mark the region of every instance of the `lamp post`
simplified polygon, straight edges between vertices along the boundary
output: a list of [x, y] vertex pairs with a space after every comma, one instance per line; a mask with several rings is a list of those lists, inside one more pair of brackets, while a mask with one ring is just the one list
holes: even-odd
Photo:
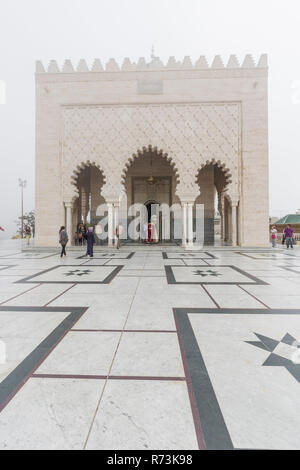
[[21, 188], [21, 237], [23, 240], [24, 230], [24, 222], [23, 205], [23, 190], [26, 186], [27, 183], [26, 180], [21, 180], [23, 179], [19, 178], [19, 185]]

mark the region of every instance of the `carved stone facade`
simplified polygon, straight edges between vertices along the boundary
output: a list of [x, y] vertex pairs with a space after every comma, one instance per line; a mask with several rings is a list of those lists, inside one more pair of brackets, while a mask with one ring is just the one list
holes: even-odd
[[194, 66], [187, 57], [181, 64], [171, 58], [166, 67], [155, 57], [149, 64], [140, 60], [137, 65], [125, 60], [121, 71], [112, 59], [104, 70], [98, 60], [89, 71], [85, 61], [80, 61], [77, 72], [67, 60], [61, 73], [53, 60], [46, 73], [41, 63], [37, 62], [36, 85], [36, 118], [37, 122], [36, 165], [36, 207], [37, 219], [36, 244], [40, 246], [52, 246], [57, 244], [58, 226], [67, 224], [72, 233], [74, 226], [70, 221], [76, 200], [84, 198], [79, 193], [78, 176], [85, 167], [95, 166], [101, 170], [101, 197], [109, 204], [117, 205], [128, 171], [134, 161], [147, 152], [163, 158], [170, 163], [176, 179], [176, 197], [181, 204], [193, 204], [202, 197], [205, 206], [205, 180], [198, 175], [206, 168], [218, 195], [218, 206], [223, 218], [223, 239], [233, 244], [262, 246], [268, 243], [268, 134], [267, 111], [267, 70], [266, 57], [262, 56], [257, 66], [248, 55], [241, 68], [233, 55], [225, 68], [220, 57], [216, 56], [210, 69], [202, 56]]

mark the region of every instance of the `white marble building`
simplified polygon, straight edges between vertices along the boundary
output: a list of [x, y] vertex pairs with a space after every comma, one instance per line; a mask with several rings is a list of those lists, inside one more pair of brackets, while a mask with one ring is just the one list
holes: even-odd
[[248, 54], [241, 65], [233, 55], [225, 66], [220, 56], [216, 56], [210, 66], [202, 55], [194, 65], [188, 56], [180, 63], [172, 56], [166, 65], [154, 56], [148, 64], [142, 57], [136, 64], [125, 58], [121, 68], [112, 58], [104, 68], [97, 58], [91, 68], [81, 59], [76, 70], [68, 59], [60, 69], [55, 61], [51, 61], [47, 69], [38, 61], [36, 69], [36, 246], [57, 246], [59, 226], [66, 225], [71, 238], [79, 221], [88, 219], [95, 224], [99, 220], [98, 205], [106, 204], [108, 219], [108, 243], [112, 244], [114, 226], [119, 219], [120, 196], [126, 194], [128, 206], [134, 202], [147, 205], [151, 203], [179, 204], [182, 208], [183, 244], [192, 244], [194, 209], [196, 203], [204, 204], [205, 229], [205, 242], [214, 243], [214, 210], [216, 205], [221, 215], [221, 237], [226, 243], [244, 246], [264, 246], [268, 244], [268, 71], [266, 55], [262, 55], [257, 64]]

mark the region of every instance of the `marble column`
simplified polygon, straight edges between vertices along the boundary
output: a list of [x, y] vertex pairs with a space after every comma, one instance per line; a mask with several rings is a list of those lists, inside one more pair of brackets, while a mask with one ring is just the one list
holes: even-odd
[[225, 195], [221, 194], [220, 199], [220, 205], [221, 223], [221, 241], [225, 241], [225, 203], [224, 196]]
[[73, 239], [72, 228], [72, 215], [73, 203], [71, 202], [65, 202], [66, 214], [66, 229], [69, 239], [69, 244], [71, 245]]
[[111, 247], [113, 246], [113, 235], [114, 217], [114, 208], [112, 203], [107, 203], [108, 211], [108, 246]]
[[186, 203], [182, 203], [182, 247], [184, 247], [186, 246], [187, 232], [187, 205]]
[[83, 186], [81, 189], [81, 208], [82, 220], [85, 225], [87, 223], [88, 205], [88, 194], [85, 188]]
[[192, 247], [193, 245], [193, 203], [189, 203], [191, 202], [187, 203], [187, 247]]
[[232, 205], [232, 214], [231, 218], [232, 230], [231, 229], [232, 235], [232, 246], [236, 246], [237, 244], [237, 202], [233, 202]]
[[[113, 205], [114, 207], [114, 231], [113, 233], [115, 234], [115, 231], [119, 224], [119, 205], [118, 203], [114, 203]], [[115, 242], [117, 243], [117, 238], [115, 235]]]

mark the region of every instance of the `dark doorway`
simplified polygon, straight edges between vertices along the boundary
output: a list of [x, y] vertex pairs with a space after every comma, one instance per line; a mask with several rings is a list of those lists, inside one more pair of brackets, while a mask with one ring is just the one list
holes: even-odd
[[[151, 221], [151, 215], [157, 215], [158, 210], [159, 206], [159, 204], [157, 201], [151, 200], [153, 201], [147, 201], [145, 204], [147, 211], [147, 223], [150, 223]], [[151, 206], [153, 206], [155, 207], [152, 207], [152, 214], [151, 213]]]

